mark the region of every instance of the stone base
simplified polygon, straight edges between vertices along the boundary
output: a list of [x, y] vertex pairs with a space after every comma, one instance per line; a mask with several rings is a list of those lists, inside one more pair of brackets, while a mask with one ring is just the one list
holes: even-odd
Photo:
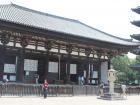
[[109, 93], [105, 93], [104, 96], [100, 96], [99, 99], [110, 100], [124, 100], [126, 98], [122, 97], [121, 96], [119, 93], [112, 93], [114, 94]]

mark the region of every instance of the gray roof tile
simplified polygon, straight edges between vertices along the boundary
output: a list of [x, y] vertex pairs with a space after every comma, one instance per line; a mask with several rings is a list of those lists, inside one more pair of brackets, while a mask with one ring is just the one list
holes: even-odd
[[48, 30], [65, 33], [68, 35], [70, 34], [73, 35], [88, 38], [105, 42], [113, 43], [123, 45], [137, 45], [137, 43], [134, 43], [130, 41], [128, 41], [124, 39], [116, 37], [101, 31], [91, 27], [79, 21], [65, 18], [52, 15], [33, 10], [23, 7], [14, 4], [10, 4], [8, 5], [0, 5], [0, 20], [3, 20], [11, 22], [16, 23], [33, 27], [40, 28], [47, 30]]

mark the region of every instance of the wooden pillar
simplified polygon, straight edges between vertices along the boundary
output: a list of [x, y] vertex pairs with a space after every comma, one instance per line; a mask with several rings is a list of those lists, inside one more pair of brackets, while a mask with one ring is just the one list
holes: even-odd
[[16, 70], [17, 68], [16, 73], [16, 80], [17, 82], [21, 82], [21, 84], [24, 80], [24, 59], [25, 53], [25, 49], [21, 49], [20, 48], [19, 53], [16, 60]]
[[49, 65], [49, 59], [50, 51], [52, 48], [52, 46], [53, 42], [49, 40], [45, 40], [47, 41], [44, 43], [45, 50], [46, 48], [46, 53], [45, 64], [44, 77], [44, 79], [48, 79], [48, 75]]
[[47, 50], [46, 52], [45, 61], [45, 68], [44, 75], [44, 79], [48, 79], [48, 75], [49, 65], [49, 55], [50, 51]]
[[28, 46], [29, 42], [29, 37], [25, 35], [23, 36], [21, 36], [20, 40], [20, 44], [22, 48], [19, 50], [19, 53], [17, 57], [17, 63], [16, 67], [17, 65], [17, 69], [16, 72], [17, 70], [16, 74], [16, 78], [17, 82], [24, 82], [24, 64], [25, 52], [25, 48]]
[[86, 72], [86, 79], [85, 83], [88, 84], [89, 82], [89, 70], [90, 58], [89, 57], [91, 53], [91, 49], [90, 48], [86, 48], [85, 50], [86, 60], [86, 66], [85, 64], [86, 68], [85, 66]]
[[89, 63], [90, 65], [89, 61], [89, 57], [87, 55], [86, 60], [85, 68], [86, 70], [86, 79], [85, 83], [88, 84], [89, 82]]
[[67, 82], [71, 81], [70, 80], [70, 65], [71, 59], [71, 55], [72, 54], [68, 53], [67, 62], [67, 70], [66, 74], [67, 72], [66, 77], [67, 75], [66, 79], [67, 77]]
[[112, 68], [109, 66], [111, 66], [111, 62], [109, 58], [108, 63], [108, 70]]
[[[6, 47], [2, 46], [0, 52], [0, 71], [1, 69], [0, 74], [3, 74], [4, 72], [4, 63], [5, 59], [4, 61], [5, 57], [5, 48]], [[3, 80], [3, 75], [1, 75], [0, 80]]]
[[99, 63], [98, 69], [99, 67], [98, 72], [98, 84], [102, 83], [101, 82], [101, 56], [102, 56], [99, 50], [97, 55], [98, 57], [98, 65]]
[[60, 75], [61, 72], [60, 70], [61, 60], [61, 55], [59, 53], [58, 58], [58, 80], [60, 80], [61, 76], [60, 78], [61, 73]]
[[101, 63], [100, 59], [99, 58], [99, 63], [98, 63], [100, 66], [97, 68], [99, 68], [98, 75], [98, 84], [101, 84]]
[[[5, 61], [6, 47], [6, 43], [7, 45], [10, 41], [10, 38], [11, 34], [5, 31], [2, 31], [1, 36], [1, 41], [2, 45], [0, 53], [0, 69], [3, 71], [1, 72], [3, 75], [4, 71], [4, 65]], [[2, 78], [1, 78], [2, 80], [4, 79]]]
[[67, 55], [67, 61], [66, 59], [67, 65], [67, 71], [66, 74], [67, 72], [66, 77], [66, 82], [68, 83], [70, 80], [70, 66], [71, 58], [72, 48], [73, 48], [71, 44], [70, 44], [66, 46], [66, 50], [68, 54]]
[[112, 65], [111, 59], [115, 56], [114, 55], [113, 53], [110, 53], [110, 55], [108, 55], [108, 69], [109, 69], [113, 68], [111, 67]]
[[90, 62], [90, 84], [92, 84], [93, 71], [93, 65], [91, 61]]
[[59, 45], [58, 50], [58, 80], [61, 80], [61, 68], [60, 70], [61, 66], [60, 68], [61, 62], [61, 58], [60, 49], [61, 47], [59, 43], [58, 47]]

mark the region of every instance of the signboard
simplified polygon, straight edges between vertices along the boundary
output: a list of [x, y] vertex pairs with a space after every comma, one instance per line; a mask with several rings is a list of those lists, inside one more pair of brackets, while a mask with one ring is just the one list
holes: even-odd
[[98, 72], [97, 71], [93, 71], [93, 78], [98, 78]]
[[58, 73], [58, 62], [49, 62], [49, 72], [56, 73]]
[[70, 64], [70, 74], [76, 74], [77, 69], [77, 65], [75, 64]]
[[12, 81], [16, 81], [16, 76], [12, 75], [11, 74], [9, 80]]
[[24, 59], [24, 70], [27, 71], [37, 71], [38, 67], [38, 60]]
[[15, 66], [15, 64], [4, 64], [4, 73], [16, 73]]

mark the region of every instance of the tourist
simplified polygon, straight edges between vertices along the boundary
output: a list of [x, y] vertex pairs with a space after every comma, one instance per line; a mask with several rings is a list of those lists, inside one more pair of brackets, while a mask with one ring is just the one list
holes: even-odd
[[126, 85], [122, 84], [121, 87], [121, 92], [122, 90], [121, 94], [124, 99], [124, 95], [125, 96], [127, 97], [126, 92]]
[[43, 90], [44, 99], [45, 98], [47, 98], [47, 93], [48, 87], [48, 83], [47, 79], [45, 79], [43, 85], [42, 84]]
[[81, 76], [81, 85], [84, 85], [85, 83], [84, 76]]
[[7, 78], [3, 80], [3, 83], [8, 83], [9, 81]]
[[100, 96], [104, 96], [104, 83], [102, 81], [101, 84], [99, 86], [99, 94]]

